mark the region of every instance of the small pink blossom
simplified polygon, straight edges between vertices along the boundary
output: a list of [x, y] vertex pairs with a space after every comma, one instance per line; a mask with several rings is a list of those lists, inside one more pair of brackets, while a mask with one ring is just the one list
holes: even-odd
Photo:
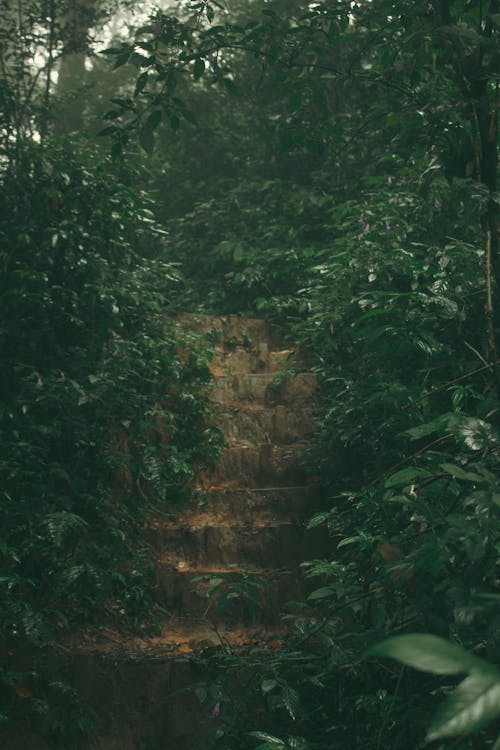
[[220, 714], [221, 709], [221, 705], [220, 702], [217, 702], [214, 706], [211, 713], [213, 717], [218, 717]]
[[311, 303], [309, 301], [307, 304], [307, 312], [310, 313], [313, 311], [313, 307]]
[[358, 218], [358, 223], [363, 224], [365, 223], [365, 220], [364, 215], [365, 214], [361, 213], [359, 219]]
[[363, 229], [363, 233], [366, 235], [368, 235], [370, 233], [371, 229], [370, 224], [366, 224]]
[[42, 378], [39, 376], [36, 383], [36, 388], [40, 389], [44, 387], [44, 383]]
[[385, 227], [387, 231], [390, 231], [392, 227], [391, 226], [390, 222], [388, 221], [385, 222]]
[[419, 532], [420, 534], [424, 533], [429, 529], [429, 525], [425, 522], [421, 522], [419, 528]]

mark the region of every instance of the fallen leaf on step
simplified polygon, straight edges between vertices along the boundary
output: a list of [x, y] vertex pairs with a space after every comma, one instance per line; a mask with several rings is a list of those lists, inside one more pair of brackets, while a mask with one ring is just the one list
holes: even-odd
[[276, 640], [269, 643], [271, 649], [277, 650], [282, 648], [284, 644], [284, 642], [280, 640]]
[[188, 642], [186, 642], [178, 644], [178, 650], [182, 653], [192, 653], [193, 649], [192, 648]]

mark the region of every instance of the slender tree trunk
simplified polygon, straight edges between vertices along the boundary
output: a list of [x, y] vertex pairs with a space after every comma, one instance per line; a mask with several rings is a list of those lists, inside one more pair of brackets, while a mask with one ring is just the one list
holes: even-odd
[[56, 129], [60, 132], [69, 132], [81, 129], [82, 125], [82, 107], [83, 99], [80, 93], [85, 73], [85, 62], [88, 55], [90, 32], [95, 21], [96, 7], [96, 0], [67, 0], [66, 8], [61, 23], [62, 27], [63, 45], [57, 87], [57, 94], [60, 102], [57, 114]]

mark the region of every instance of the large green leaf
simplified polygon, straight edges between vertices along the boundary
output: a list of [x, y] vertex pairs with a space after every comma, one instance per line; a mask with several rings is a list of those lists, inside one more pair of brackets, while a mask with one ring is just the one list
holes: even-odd
[[407, 467], [391, 475], [385, 482], [386, 489], [391, 487], [408, 485], [418, 480], [430, 476], [429, 472], [418, 467]]
[[474, 656], [464, 649], [444, 639], [428, 634], [409, 634], [389, 638], [374, 646], [367, 651], [368, 656], [384, 656], [392, 658], [417, 669], [437, 674], [459, 674], [473, 671], [496, 674], [496, 670], [486, 662]]
[[479, 728], [494, 718], [500, 713], [500, 674], [474, 672], [464, 680], [440, 707], [434, 717], [428, 733], [428, 739], [433, 740], [437, 738], [452, 735], [467, 734]]

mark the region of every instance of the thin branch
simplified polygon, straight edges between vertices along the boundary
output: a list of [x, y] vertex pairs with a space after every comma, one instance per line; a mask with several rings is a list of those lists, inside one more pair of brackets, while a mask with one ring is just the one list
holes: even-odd
[[450, 432], [427, 444], [423, 447], [405, 458], [396, 464], [390, 467], [364, 487], [362, 491], [354, 495], [353, 499], [361, 496], [368, 489], [375, 485], [386, 477], [393, 473], [397, 469], [404, 465], [414, 458], [424, 453], [429, 449], [447, 440], [453, 436]]
[[424, 393], [420, 398], [414, 400], [410, 403], [402, 406], [400, 410], [404, 411], [432, 395], [445, 389], [454, 384], [469, 378], [476, 374], [478, 374], [494, 367], [500, 364], [500, 359], [480, 367], [466, 373]]

